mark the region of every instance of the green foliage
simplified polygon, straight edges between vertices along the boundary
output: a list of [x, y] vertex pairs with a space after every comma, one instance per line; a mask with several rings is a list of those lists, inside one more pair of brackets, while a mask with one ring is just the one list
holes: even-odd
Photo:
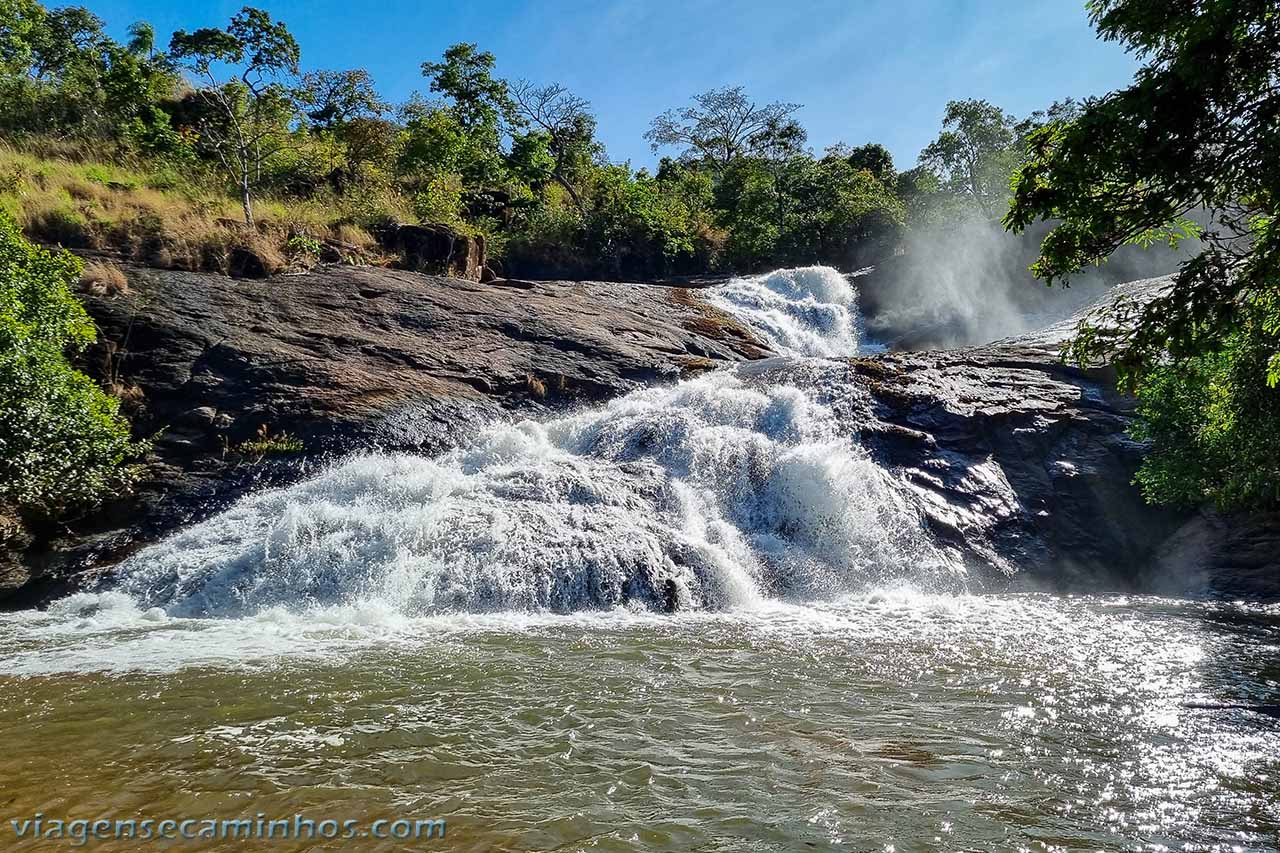
[[156, 108], [156, 101], [172, 92], [176, 79], [163, 58], [122, 46], [105, 36], [102, 21], [84, 8], [70, 7], [50, 11], [30, 0], [8, 0], [0, 6], [0, 130], [12, 133], [33, 133], [108, 139], [149, 155], [166, 153], [178, 144], [162, 112]]
[[492, 183], [501, 179], [504, 172], [503, 158], [494, 138], [484, 132], [478, 136], [470, 132], [452, 110], [436, 105], [411, 105], [407, 110], [406, 130], [398, 164], [399, 172], [410, 179], [433, 180], [436, 175], [450, 173], [461, 174], [470, 185]]
[[305, 108], [307, 117], [315, 126], [325, 129], [337, 129], [356, 119], [380, 118], [390, 107], [379, 96], [371, 76], [363, 68], [343, 71], [316, 71], [303, 76], [296, 97]]
[[422, 74], [431, 80], [431, 90], [451, 100], [451, 108], [459, 123], [470, 133], [488, 132], [495, 135], [501, 122], [509, 119], [514, 109], [506, 82], [492, 76], [495, 60], [492, 53], [479, 50], [476, 44], [458, 43], [447, 49], [441, 63], [428, 62], [422, 63]]
[[869, 172], [872, 176], [882, 183], [888, 185], [897, 175], [891, 153], [882, 145], [874, 143], [870, 143], [849, 150], [845, 157], [850, 166], [856, 170]]
[[96, 337], [93, 324], [70, 290], [80, 273], [80, 262], [67, 253], [52, 253], [31, 245], [18, 234], [16, 226], [7, 216], [0, 215], [0, 497], [27, 510], [52, 516], [95, 503], [129, 485], [135, 472], [125, 463], [142, 448], [130, 440], [128, 424], [118, 415], [118, 402], [69, 364], [67, 356], [82, 351]]
[[463, 184], [461, 177], [455, 173], [439, 173], [421, 182], [419, 191], [413, 196], [413, 210], [421, 221], [458, 225], [461, 220]]
[[[1040, 219], [1061, 220], [1044, 241], [1034, 273], [1049, 282], [1064, 280], [1085, 264], [1100, 262], [1120, 246], [1200, 237], [1202, 252], [1184, 265], [1168, 291], [1145, 303], [1125, 300], [1083, 324], [1068, 354], [1078, 361], [1113, 361], [1128, 385], [1147, 390], [1148, 416], [1168, 425], [1174, 411], [1184, 423], [1215, 425], [1215, 434], [1240, 435], [1256, 429], [1280, 432], [1274, 398], [1280, 363], [1280, 227], [1276, 219], [1280, 190], [1280, 15], [1273, 0], [1226, 0], [1189, 4], [1142, 0], [1092, 0], [1088, 7], [1101, 36], [1120, 41], [1146, 62], [1131, 86], [1075, 109], [1070, 121], [1051, 121], [1028, 134], [1029, 160], [1015, 176], [1013, 206], [1004, 222], [1018, 232]], [[1186, 482], [1170, 473], [1200, 465], [1196, 482], [1215, 482], [1220, 458], [1177, 453], [1170, 442], [1157, 440], [1145, 483], [1152, 497], [1169, 498], [1195, 490], [1151, 484]], [[1204, 490], [1233, 504], [1265, 501], [1266, 496], [1254, 487], [1224, 484]], [[1209, 227], [1202, 232], [1186, 217], [1207, 208]], [[1258, 329], [1248, 335], [1247, 358], [1241, 329]], [[1234, 420], [1224, 428], [1224, 404]]]
[[[678, 147], [680, 159], [664, 159], [655, 176], [607, 160], [589, 104], [559, 84], [509, 83], [496, 75], [496, 57], [469, 42], [451, 46], [439, 60], [421, 64], [436, 102], [414, 95], [392, 118], [367, 72], [319, 70], [297, 77], [300, 49], [284, 22], [246, 6], [224, 27], [174, 32], [166, 52], [157, 51], [155, 30], [139, 21], [122, 45], [105, 36], [101, 21], [82, 9], [47, 10], [34, 0], [0, 0], [0, 131], [28, 145], [32, 133], [81, 138], [97, 160], [102, 141], [111, 141], [107, 158], [141, 168], [149, 187], [190, 192], [203, 214], [224, 210], [201, 196], [217, 179], [233, 188], [248, 224], [260, 199], [302, 202], [332, 214], [329, 220], [375, 227], [414, 217], [485, 235], [494, 254], [510, 247], [508, 271], [516, 274], [644, 276], [801, 263], [861, 265], [893, 250], [906, 226], [944, 220], [966, 205], [962, 181], [923, 170], [913, 182], [897, 175], [889, 152], [880, 144], [835, 148], [819, 159], [806, 148], [807, 134], [794, 118], [798, 104], [755, 102], [741, 86], [708, 91], [654, 119], [647, 137], [654, 145]], [[33, 235], [93, 246], [103, 196], [42, 204]], [[1003, 113], [988, 104], [1002, 132], [1023, 134], [1061, 114], [1058, 105], [1009, 131]], [[972, 121], [960, 109], [947, 132], [982, 140], [983, 115]], [[13, 193], [0, 202], [16, 212]]]
[[285, 243], [285, 250], [293, 255], [302, 256], [318, 256], [323, 248], [321, 242], [305, 234], [297, 234], [287, 239]]
[[233, 451], [242, 455], [255, 457], [259, 462], [264, 456], [287, 455], [303, 452], [304, 444], [301, 439], [288, 432], [271, 433], [268, 427], [264, 424], [258, 430], [253, 438], [234, 446]]
[[633, 176], [627, 166], [608, 166], [595, 171], [590, 189], [592, 204], [585, 225], [585, 248], [615, 275], [664, 275], [676, 267], [681, 259], [694, 253], [694, 229], [690, 211], [679, 199], [663, 192], [659, 183], [645, 175]]
[[[558, 84], [539, 87], [525, 81], [518, 81], [512, 89], [513, 105], [518, 120], [534, 130], [512, 141], [512, 160], [521, 164], [532, 161], [530, 155], [519, 150], [521, 141], [525, 140], [524, 149], [535, 143], [545, 147], [548, 160], [539, 162], [538, 167], [548, 177], [558, 182], [569, 195], [580, 214], [585, 214], [584, 205], [576, 186], [588, 172], [594, 159], [602, 153], [602, 148], [594, 139], [596, 121], [589, 111], [589, 104]], [[543, 176], [524, 167], [523, 173], [531, 184], [536, 184]]]
[[943, 133], [921, 153], [920, 162], [938, 175], [942, 186], [952, 193], [970, 200], [987, 216], [998, 217], [1007, 207], [1009, 176], [1021, 159], [1021, 152], [1014, 146], [1017, 139], [1017, 126], [1014, 120], [1000, 108], [982, 100], [949, 101], [944, 116]]
[[765, 265], [813, 263], [815, 259], [855, 267], [888, 250], [897, 242], [905, 222], [905, 207], [895, 194], [865, 169], [856, 169], [846, 158], [836, 155], [816, 161], [809, 156], [795, 156], [777, 163], [759, 158], [741, 158], [727, 169], [716, 190], [722, 224], [730, 231], [725, 255], [735, 268], [754, 269]]
[[1280, 508], [1280, 394], [1266, 382], [1268, 363], [1280, 342], [1276, 329], [1266, 321], [1276, 314], [1248, 312], [1252, 315], [1238, 330], [1228, 335], [1219, 349], [1178, 362], [1166, 361], [1143, 372], [1136, 386], [1139, 418], [1133, 431], [1134, 437], [1151, 443], [1151, 451], [1135, 477], [1149, 501], [1189, 506], [1211, 501], [1221, 509]]

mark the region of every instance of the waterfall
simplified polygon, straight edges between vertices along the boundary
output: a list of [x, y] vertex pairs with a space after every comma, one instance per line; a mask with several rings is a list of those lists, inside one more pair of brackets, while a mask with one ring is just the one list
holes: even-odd
[[737, 316], [758, 332], [776, 353], [789, 356], [831, 357], [847, 356], [857, 353], [859, 328], [855, 291], [847, 277], [830, 267], [815, 266], [780, 270], [761, 276], [737, 278], [708, 292], [709, 301], [726, 312]]
[[[820, 598], [896, 578], [949, 578], [953, 569], [931, 544], [908, 494], [862, 450], [839, 406], [857, 391], [802, 382], [805, 361], [800, 358], [781, 375], [726, 369], [676, 385], [640, 390], [599, 406], [540, 421], [492, 425], [465, 446], [436, 457], [373, 453], [349, 457], [303, 483], [252, 494], [223, 512], [127, 559], [112, 583], [142, 607], [160, 607], [170, 616], [238, 617], [281, 606], [292, 610], [367, 604], [406, 615], [458, 612], [573, 610], [622, 606], [658, 610], [749, 606], [766, 598]], [[710, 293], [710, 300], [741, 317], [782, 353], [809, 357], [853, 354], [857, 345], [856, 293], [835, 270], [815, 267], [735, 280]]]

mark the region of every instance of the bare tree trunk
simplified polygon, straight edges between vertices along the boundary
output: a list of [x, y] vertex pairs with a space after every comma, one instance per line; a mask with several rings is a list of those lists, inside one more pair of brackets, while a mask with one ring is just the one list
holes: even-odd
[[585, 207], [578, 193], [567, 179], [556, 170], [552, 176], [567, 192], [578, 211], [584, 219], [586, 215]]
[[252, 211], [249, 170], [247, 161], [242, 160], [241, 175], [240, 185], [243, 209], [246, 224], [251, 227], [255, 226]]

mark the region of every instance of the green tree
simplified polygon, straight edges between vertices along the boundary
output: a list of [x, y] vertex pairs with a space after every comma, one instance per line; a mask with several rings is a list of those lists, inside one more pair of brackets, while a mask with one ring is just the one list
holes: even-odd
[[409, 139], [403, 164], [417, 168], [430, 181], [436, 181], [444, 168], [460, 174], [470, 193], [509, 192], [528, 195], [528, 188], [511, 186], [516, 182], [508, 163], [503, 140], [521, 126], [506, 82], [493, 76], [495, 57], [474, 44], [454, 44], [445, 53], [441, 62], [422, 64], [422, 74], [431, 80], [430, 90], [444, 96], [445, 102], [432, 104], [414, 100], [403, 111], [409, 120]]
[[470, 185], [477, 186], [500, 181], [504, 170], [503, 157], [493, 136], [487, 133], [474, 134], [460, 121], [456, 112], [438, 103], [430, 103], [415, 99], [401, 109], [405, 124], [404, 140], [397, 168], [403, 176], [416, 183], [434, 181], [444, 174], [458, 174]]
[[644, 174], [633, 175], [628, 165], [607, 165], [593, 170], [590, 189], [591, 199], [585, 230], [585, 249], [597, 258], [606, 272], [616, 277], [666, 275], [695, 252], [696, 221], [690, 210], [674, 194], [664, 193], [662, 183]]
[[21, 0], [8, 0], [0, 10], [0, 57], [8, 71], [4, 84], [3, 125], [12, 130], [42, 133], [78, 133], [87, 127], [96, 127], [102, 117], [102, 92], [99, 83], [106, 47], [112, 43], [104, 35], [102, 21], [82, 6], [48, 11], [38, 3]]
[[126, 49], [132, 54], [142, 59], [150, 59], [155, 56], [156, 34], [153, 26], [145, 21], [139, 21], [130, 25], [128, 31], [130, 38], [126, 45]]
[[775, 257], [787, 212], [787, 201], [780, 191], [779, 170], [770, 168], [768, 163], [758, 158], [738, 158], [723, 171], [714, 189], [719, 222], [728, 232], [725, 250], [727, 262], [736, 270], [752, 271], [772, 262]]
[[753, 146], [770, 139], [769, 131], [782, 128], [801, 105], [791, 103], [775, 102], [761, 105], [754, 103], [740, 86], [712, 90], [693, 97], [693, 105], [676, 110], [669, 110], [653, 119], [645, 137], [655, 152], [666, 146], [682, 147], [684, 159], [705, 159], [718, 173], [722, 173], [737, 158], [753, 152]]
[[891, 153], [883, 145], [876, 143], [869, 143], [858, 147], [850, 149], [844, 154], [844, 158], [854, 169], [868, 172], [884, 185], [889, 186], [894, 180], [897, 174]]
[[274, 21], [267, 12], [245, 6], [232, 20], [226, 29], [203, 28], [191, 33], [180, 31], [173, 34], [168, 54], [206, 83], [198, 94], [208, 103], [216, 120], [204, 121], [199, 129], [201, 145], [215, 157], [239, 191], [246, 223], [253, 225], [252, 194], [268, 161], [290, 144], [288, 125], [296, 114], [296, 106], [286, 80], [297, 74], [300, 55], [299, 46], [283, 22]]
[[860, 266], [882, 255], [899, 242], [905, 221], [905, 208], [900, 199], [866, 169], [857, 169], [848, 159], [835, 157], [816, 161], [806, 158], [795, 163], [795, 174], [789, 182], [789, 208], [780, 242], [781, 258], [789, 263], [804, 263], [816, 260], [841, 266]]
[[581, 180], [599, 147], [594, 139], [596, 123], [587, 101], [574, 95], [558, 83], [539, 87], [521, 79], [510, 89], [517, 114], [525, 124], [545, 134], [547, 150], [551, 156], [550, 177], [563, 187], [580, 214], [585, 216], [585, 207], [575, 183]]
[[480, 50], [476, 44], [458, 43], [447, 49], [441, 62], [424, 62], [421, 67], [423, 76], [431, 80], [431, 91], [441, 94], [452, 102], [452, 109], [459, 122], [470, 134], [493, 134], [496, 144], [503, 122], [510, 122], [514, 109], [505, 81], [494, 77], [492, 72], [496, 61], [492, 53]]
[[998, 217], [1005, 211], [1009, 194], [1009, 178], [1021, 157], [1016, 145], [1017, 135], [1016, 122], [1000, 108], [982, 100], [950, 101], [946, 107], [941, 135], [920, 154], [920, 164], [929, 167], [939, 176], [944, 188], [970, 200], [988, 217]]
[[31, 74], [36, 80], [62, 77], [78, 67], [91, 63], [107, 41], [103, 28], [103, 21], [84, 7], [65, 7], [52, 11], [41, 10], [38, 24], [30, 29], [32, 65]]
[[165, 58], [154, 53], [149, 26], [134, 24], [129, 45], [119, 45], [104, 34], [102, 21], [81, 6], [49, 11], [29, 0], [7, 0], [0, 8], [0, 127], [13, 131], [64, 135], [92, 139], [109, 139], [148, 154], [173, 152], [182, 145], [159, 104], [172, 95], [177, 81]]
[[81, 352], [96, 336], [92, 322], [70, 288], [79, 275], [81, 263], [69, 253], [44, 251], [21, 237], [13, 221], [0, 212], [0, 499], [36, 513], [53, 517], [72, 508], [91, 505], [127, 486], [136, 474], [126, 462], [142, 449], [130, 440], [128, 424], [118, 415], [118, 402], [68, 363], [68, 356]]
[[[1200, 231], [1187, 214], [1207, 208], [1211, 224], [1202, 234], [1201, 252], [1184, 264], [1168, 290], [1145, 303], [1125, 298], [1083, 324], [1068, 354], [1081, 362], [1111, 361], [1144, 401], [1144, 435], [1152, 439], [1152, 452], [1139, 478], [1153, 498], [1213, 498], [1232, 505], [1278, 505], [1276, 493], [1247, 484], [1259, 477], [1280, 480], [1280, 423], [1275, 402], [1280, 371], [1280, 218], [1280, 11], [1272, 0], [1206, 0], [1190, 4], [1155, 0], [1091, 0], [1088, 11], [1102, 38], [1120, 41], [1144, 62], [1131, 86], [1085, 104], [1073, 121], [1049, 123], [1029, 135], [1030, 159], [1018, 172], [1007, 227], [1020, 232], [1039, 220], [1059, 221], [1043, 243], [1033, 273], [1049, 282], [1063, 281], [1084, 265], [1101, 261], [1122, 245], [1178, 240]], [[1246, 435], [1253, 437], [1234, 444], [1235, 461], [1226, 468], [1219, 449]]]
[[1144, 373], [1136, 387], [1138, 403], [1134, 437], [1150, 442], [1152, 449], [1137, 473], [1136, 481], [1149, 501], [1193, 507], [1210, 499], [1222, 509], [1280, 506], [1280, 394], [1260, 379], [1274, 350], [1275, 337], [1256, 327], [1267, 322], [1267, 315], [1250, 311], [1241, 316], [1239, 327], [1228, 334], [1213, 351], [1177, 362], [1161, 362]]
[[308, 73], [302, 76], [297, 96], [299, 102], [304, 106], [307, 116], [315, 127], [327, 130], [339, 129], [354, 119], [377, 119], [391, 108], [378, 94], [371, 76], [363, 68], [341, 71], [320, 71]]

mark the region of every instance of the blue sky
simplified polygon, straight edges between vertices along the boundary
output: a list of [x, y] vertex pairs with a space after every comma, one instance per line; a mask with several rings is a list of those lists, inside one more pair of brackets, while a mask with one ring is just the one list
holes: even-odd
[[[561, 83], [592, 102], [610, 158], [642, 166], [656, 161], [642, 137], [651, 117], [699, 92], [725, 85], [744, 85], [755, 99], [803, 103], [798, 115], [816, 151], [838, 141], [885, 143], [901, 169], [913, 165], [919, 150], [937, 134], [946, 101], [970, 97], [986, 98], [1020, 117], [1065, 96], [1099, 95], [1128, 83], [1136, 65], [1116, 44], [1098, 41], [1088, 24], [1083, 0], [621, 0], [531, 2], [412, 0], [354, 3], [350, 0], [256, 0], [255, 4], [284, 20], [301, 43], [304, 68], [368, 68], [385, 97], [398, 102], [416, 88], [427, 89], [418, 67], [458, 41], [473, 41], [496, 55], [500, 76]], [[164, 45], [173, 29], [225, 24], [246, 0], [178, 4], [168, 0], [80, 0], [106, 20], [112, 33], [120, 37], [132, 20], [152, 21]]]

